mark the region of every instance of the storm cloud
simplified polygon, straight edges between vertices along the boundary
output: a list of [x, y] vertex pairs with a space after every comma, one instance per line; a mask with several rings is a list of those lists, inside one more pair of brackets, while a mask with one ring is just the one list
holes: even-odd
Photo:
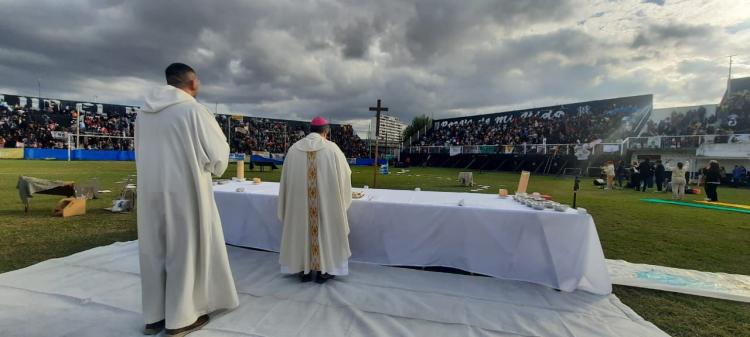
[[0, 92], [35, 96], [40, 83], [42, 96], [138, 105], [148, 89], [162, 84], [164, 67], [174, 61], [187, 62], [197, 69], [203, 85], [200, 100], [219, 111], [280, 118], [308, 118], [320, 114], [338, 122], [351, 122], [361, 131], [367, 129], [368, 107], [381, 97], [392, 113], [406, 121], [419, 114], [447, 117], [473, 113], [489, 113], [506, 109], [648, 93], [654, 93], [657, 107], [718, 101], [725, 82], [725, 55], [738, 54], [737, 73], [750, 73], [750, 30], [744, 29], [748, 5], [740, 1], [658, 2], [659, 6], [637, 0], [594, 4], [575, 0], [493, 1], [416, 0], [412, 1], [295, 1], [289, 0], [165, 1], [83, 0], [61, 1], [0, 1], [4, 16], [0, 23]]

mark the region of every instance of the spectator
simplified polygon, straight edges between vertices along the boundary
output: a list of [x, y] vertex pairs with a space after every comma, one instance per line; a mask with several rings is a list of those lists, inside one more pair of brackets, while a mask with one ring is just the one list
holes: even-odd
[[734, 187], [738, 187], [742, 185], [743, 183], [743, 179], [747, 174], [747, 173], [746, 169], [742, 166], [735, 165], [735, 166], [732, 172], [732, 183]]
[[663, 165], [661, 160], [657, 160], [656, 162], [655, 171], [655, 179], [656, 187], [658, 192], [662, 192], [662, 189], [666, 175], [665, 167]]
[[641, 183], [639, 167], [638, 161], [633, 161], [633, 162], [630, 168], [631, 175], [631, 179], [630, 182], [631, 186], [630, 187], [635, 189], [636, 191], [640, 191], [640, 185]]
[[676, 167], [672, 169], [671, 176], [671, 180], [673, 196], [673, 199], [679, 200], [683, 199], [686, 186], [685, 170], [682, 162], [678, 162]]
[[720, 183], [720, 168], [718, 162], [714, 160], [711, 160], [708, 167], [705, 170], [705, 188], [707, 197], [705, 201], [718, 202], [718, 197], [717, 190]]
[[607, 185], [606, 190], [613, 190], [614, 188], [615, 168], [613, 161], [609, 160], [611, 161], [607, 161], [605, 168], [606, 179]]
[[645, 192], [647, 188], [653, 187], [653, 168], [648, 158], [647, 158], [637, 167], [640, 174], [642, 182], [642, 187], [640, 191]]
[[616, 170], [616, 177], [618, 184], [619, 188], [623, 189], [623, 181], [627, 174], [627, 171], [625, 166], [624, 161], [620, 160], [618, 163]]

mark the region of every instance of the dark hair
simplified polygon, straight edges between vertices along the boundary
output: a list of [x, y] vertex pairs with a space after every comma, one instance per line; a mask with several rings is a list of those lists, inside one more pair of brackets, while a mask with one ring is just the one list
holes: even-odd
[[683, 168], [683, 164], [682, 162], [678, 162], [677, 165], [678, 169], [682, 169]]
[[312, 126], [310, 127], [310, 131], [316, 133], [323, 133], [330, 132], [330, 126], [328, 125], [322, 125], [320, 126]]
[[182, 63], [171, 63], [165, 70], [165, 75], [167, 84], [177, 87], [183, 87], [189, 83], [190, 79], [189, 74], [191, 73], [195, 74], [194, 69], [187, 65]]

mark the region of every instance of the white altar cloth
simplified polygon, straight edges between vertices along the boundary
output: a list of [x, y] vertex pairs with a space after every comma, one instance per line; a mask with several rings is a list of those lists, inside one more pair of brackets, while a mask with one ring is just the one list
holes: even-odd
[[[592, 217], [572, 210], [563, 213], [550, 210], [537, 211], [519, 204], [510, 199], [501, 199], [496, 195], [484, 194], [368, 189], [354, 189], [366, 193], [363, 198], [354, 200], [348, 212], [351, 232], [349, 237], [353, 261], [386, 265], [450, 267], [503, 279], [526, 281], [570, 292], [578, 289], [597, 294], [610, 294], [611, 284], [597, 232]], [[256, 185], [251, 182], [233, 182], [214, 186], [215, 197], [222, 220], [226, 242], [233, 245], [262, 249], [279, 252], [282, 226], [276, 216], [279, 183], [268, 182]], [[244, 192], [236, 192], [239, 187], [244, 188]]]

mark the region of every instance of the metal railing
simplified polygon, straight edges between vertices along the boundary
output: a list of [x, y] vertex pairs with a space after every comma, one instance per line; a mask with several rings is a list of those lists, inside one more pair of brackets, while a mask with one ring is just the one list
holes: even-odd
[[590, 155], [613, 154], [624, 154], [626, 150], [655, 149], [695, 149], [704, 144], [720, 144], [730, 143], [741, 138], [745, 143], [750, 142], [750, 134], [736, 134], [734, 135], [693, 135], [671, 136], [637, 137], [628, 137], [624, 141], [616, 143], [599, 143], [592, 146], [585, 144], [522, 144], [500, 145], [456, 145], [434, 146], [409, 146], [404, 149], [410, 153], [436, 154], [440, 153], [453, 154], [548, 154], [571, 155], [575, 154], [576, 150], [583, 151], [590, 151]]

